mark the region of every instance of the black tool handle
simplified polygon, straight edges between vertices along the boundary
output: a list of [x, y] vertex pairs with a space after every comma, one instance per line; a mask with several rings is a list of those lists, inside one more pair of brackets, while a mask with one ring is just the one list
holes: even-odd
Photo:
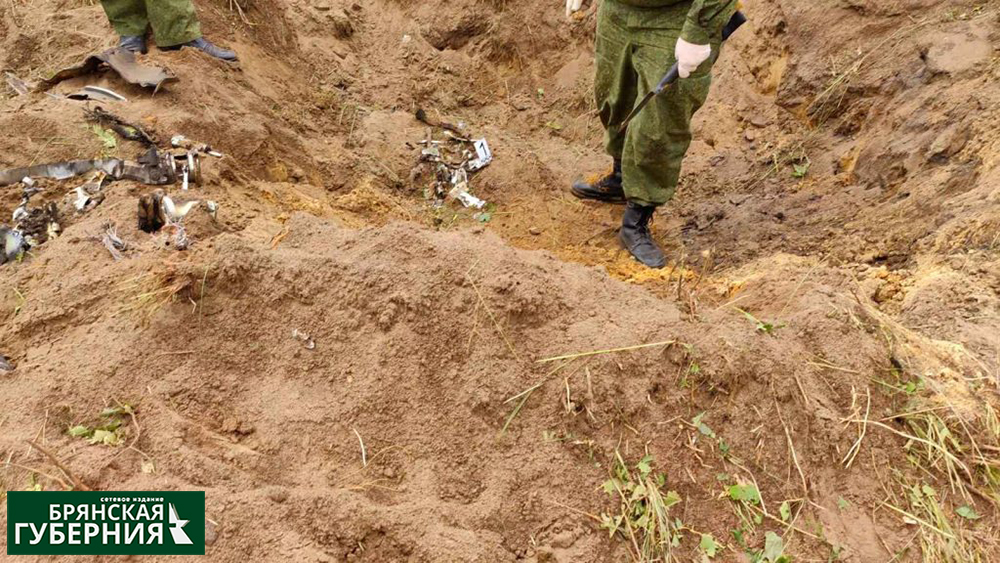
[[[726, 41], [742, 26], [748, 21], [746, 15], [741, 11], [736, 11], [722, 31], [722, 40]], [[657, 86], [655, 90], [656, 94], [660, 94], [667, 87], [675, 82], [679, 77], [679, 64], [675, 63]]]

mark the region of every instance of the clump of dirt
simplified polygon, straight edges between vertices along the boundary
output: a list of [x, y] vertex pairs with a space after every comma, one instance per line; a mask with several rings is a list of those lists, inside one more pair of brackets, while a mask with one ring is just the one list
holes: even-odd
[[[600, 127], [590, 109], [594, 7], [568, 22], [560, 6], [531, 1], [199, 2], [207, 35], [240, 51], [238, 66], [214, 61], [192, 51], [152, 52], [141, 60], [170, 68], [181, 80], [152, 95], [107, 73], [64, 82], [56, 95], [97, 83], [131, 99], [105, 108], [167, 139], [178, 132], [225, 153], [204, 161], [204, 181], [172, 197], [221, 205], [214, 217], [200, 204], [183, 223], [191, 248], [178, 252], [170, 233], [144, 234], [135, 225], [136, 200], [152, 188], [122, 181], [106, 187], [102, 204], [82, 214], [73, 208], [75, 182], [43, 182], [37, 203], [57, 202], [63, 232], [0, 270], [0, 351], [15, 367], [0, 373], [0, 483], [4, 490], [62, 487], [45, 459], [26, 448], [25, 439], [43, 443], [92, 488], [106, 490], [204, 489], [217, 534], [207, 551], [213, 560], [397, 561], [621, 561], [636, 557], [628, 534], [608, 535], [620, 503], [600, 490], [619, 457], [632, 468], [645, 458], [681, 500], [671, 508], [678, 560], [700, 560], [710, 534], [724, 560], [760, 560], [766, 544], [802, 560], [972, 561], [995, 558], [1000, 436], [995, 395], [1000, 378], [1000, 173], [998, 24], [996, 7], [940, 2], [846, 2], [833, 8], [775, 0], [745, 2], [752, 23], [725, 47], [711, 101], [699, 117], [680, 192], [654, 225], [673, 262], [663, 272], [640, 268], [614, 243], [621, 208], [576, 202], [564, 189], [572, 179], [605, 169]], [[114, 43], [99, 6], [42, 0], [5, 4], [0, 32], [4, 67], [24, 80], [34, 81]], [[80, 101], [2, 92], [0, 167], [99, 156], [136, 157], [139, 144], [107, 138], [85, 121]], [[418, 108], [489, 140], [496, 159], [470, 181], [473, 193], [491, 204], [482, 213], [425, 200], [415, 165], [429, 128], [413, 117]], [[119, 446], [95, 445], [66, 432], [119, 402], [135, 407], [135, 422], [121, 428]], [[117, 261], [101, 241], [110, 224], [128, 246]], [[0, 211], [11, 213], [21, 200], [20, 186], [0, 187]]]

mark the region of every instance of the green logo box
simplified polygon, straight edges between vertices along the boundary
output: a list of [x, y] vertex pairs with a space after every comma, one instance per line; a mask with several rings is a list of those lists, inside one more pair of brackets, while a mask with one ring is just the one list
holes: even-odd
[[7, 555], [205, 555], [205, 492], [160, 492], [26, 492], [9, 491], [7, 497]]

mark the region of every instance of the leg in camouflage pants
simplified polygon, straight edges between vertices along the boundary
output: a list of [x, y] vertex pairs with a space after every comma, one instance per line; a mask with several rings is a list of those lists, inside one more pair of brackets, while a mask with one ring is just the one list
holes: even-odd
[[144, 36], [148, 28], [152, 27], [156, 42], [159, 47], [169, 47], [184, 44], [199, 38], [202, 36], [199, 22], [191, 0], [101, 0], [109, 20], [120, 36]]
[[[625, 5], [614, 0], [603, 0], [598, 15], [595, 94], [601, 120], [606, 130], [606, 150], [613, 158], [622, 160], [622, 181], [626, 197], [630, 202], [649, 207], [661, 206], [673, 197], [679, 180], [682, 161], [691, 143], [691, 119], [706, 100], [712, 80], [711, 69], [714, 58], [707, 61], [687, 79], [681, 79], [653, 100], [630, 124], [626, 134], [619, 134], [620, 124], [633, 109], [637, 101], [653, 89], [675, 62], [674, 47], [681, 34], [691, 3], [685, 1], [669, 7], [643, 8]], [[721, 37], [712, 38], [713, 53], [718, 54]]]

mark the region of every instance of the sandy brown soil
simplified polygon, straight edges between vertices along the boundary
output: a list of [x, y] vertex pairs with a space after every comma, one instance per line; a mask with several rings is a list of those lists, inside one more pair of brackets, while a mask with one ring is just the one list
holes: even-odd
[[[0, 352], [17, 367], [0, 378], [0, 489], [59, 488], [56, 469], [24, 443], [37, 439], [94, 489], [205, 490], [217, 537], [207, 549], [211, 561], [628, 561], [631, 545], [591, 519], [618, 506], [600, 490], [616, 451], [631, 464], [649, 453], [683, 501], [670, 512], [684, 527], [676, 560], [700, 562], [699, 535], [709, 533], [726, 546], [715, 560], [748, 562], [774, 532], [795, 561], [993, 561], [1000, 557], [1000, 419], [1000, 86], [1000, 20], [996, 3], [932, 0], [746, 1], [751, 22], [725, 49], [676, 200], [657, 218], [656, 233], [673, 259], [662, 273], [639, 268], [615, 243], [621, 208], [576, 202], [565, 189], [572, 179], [604, 170], [600, 127], [590, 107], [594, 8], [568, 23], [557, 0], [245, 1], [245, 20], [224, 0], [198, 2], [208, 35], [239, 50], [243, 62], [230, 66], [191, 52], [152, 52], [143, 60], [170, 68], [181, 80], [152, 95], [109, 74], [67, 81], [53, 90], [64, 94], [89, 83], [112, 87], [132, 100], [104, 107], [155, 131], [163, 142], [178, 133], [213, 145], [227, 157], [205, 161], [206, 182], [177, 198], [218, 201], [217, 222], [199, 208], [185, 223], [193, 245], [183, 253], [135, 227], [136, 200], [151, 188], [126, 181], [112, 184], [102, 205], [80, 216], [65, 195], [79, 183], [45, 181], [38, 201], [60, 202], [63, 232], [18, 263], [0, 266]], [[115, 42], [99, 6], [80, 0], [12, 0], [0, 6], [0, 68], [35, 81]], [[84, 104], [4, 88], [0, 90], [0, 168], [97, 155], [107, 150], [83, 119]], [[472, 179], [472, 192], [491, 203], [488, 223], [452, 202], [438, 209], [422, 196], [429, 180], [414, 169], [428, 127], [412, 117], [418, 107], [489, 139], [497, 160]], [[137, 409], [115, 448], [67, 435], [72, 425], [97, 423], [101, 409], [120, 400]], [[740, 521], [727, 492], [733, 483], [758, 486], [767, 516], [735, 538]], [[110, 221], [134, 248], [118, 263], [95, 238]], [[544, 363], [548, 357], [668, 341], [674, 344]], [[0, 216], [8, 217], [20, 200], [20, 186], [0, 187]], [[112, 153], [133, 159], [142, 147], [120, 140]], [[538, 386], [503, 433], [519, 393]], [[701, 412], [715, 439], [690, 423]], [[295, 329], [311, 335], [314, 350], [291, 336]], [[982, 518], [962, 518], [959, 507], [972, 507]]]

